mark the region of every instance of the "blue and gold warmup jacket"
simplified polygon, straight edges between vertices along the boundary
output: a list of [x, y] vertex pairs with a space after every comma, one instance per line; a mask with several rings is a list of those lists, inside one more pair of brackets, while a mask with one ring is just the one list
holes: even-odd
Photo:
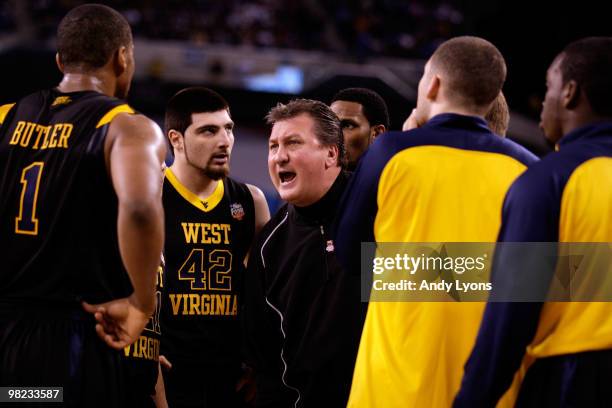
[[[604, 302], [551, 302], [547, 303], [488, 303], [476, 344], [468, 363], [461, 390], [456, 401], [456, 406], [491, 406], [510, 384], [512, 374], [525, 354], [536, 362], [527, 374], [526, 382], [544, 362], [553, 361], [549, 357], [555, 357], [559, 364], [555, 370], [560, 378], [556, 381], [547, 375], [546, 384], [555, 383], [556, 391], [544, 390], [542, 382], [532, 395], [554, 395], [556, 406], [593, 406], [589, 401], [582, 399], [571, 404], [576, 386], [585, 389], [585, 380], [597, 388], [596, 383], [603, 378], [606, 383], [600, 390], [609, 389], [612, 373], [583, 372], [575, 361], [577, 353], [610, 350], [612, 346], [612, 304]], [[504, 204], [503, 223], [499, 238], [500, 242], [612, 242], [612, 121], [578, 128], [561, 139], [558, 152], [551, 154], [525, 172], [511, 187]], [[493, 270], [492, 281], [494, 289], [497, 282], [520, 279], [522, 271], [507, 265]], [[581, 399], [591, 393], [579, 392]], [[612, 275], [612, 268], [603, 274]], [[548, 406], [551, 401], [541, 401]], [[521, 399], [526, 389], [522, 388]]]
[[[503, 199], [510, 185], [537, 158], [519, 145], [493, 134], [482, 118], [452, 114], [442, 114], [434, 117], [423, 127], [407, 132], [393, 132], [381, 135], [362, 158], [343, 201], [336, 242], [339, 258], [353, 272], [359, 271], [360, 242], [495, 242], [499, 231]], [[350, 407], [448, 407], [459, 388], [463, 366], [473, 345], [484, 309], [484, 303], [461, 303], [371, 302], [368, 309], [354, 373], [349, 403]]]

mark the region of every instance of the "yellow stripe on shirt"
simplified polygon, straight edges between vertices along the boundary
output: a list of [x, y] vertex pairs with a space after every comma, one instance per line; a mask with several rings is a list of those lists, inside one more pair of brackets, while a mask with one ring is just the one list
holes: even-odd
[[95, 128], [99, 128], [111, 122], [118, 114], [123, 113], [128, 113], [133, 114], [136, 112], [127, 104], [122, 104], [112, 109], [103, 116], [97, 124]]
[[15, 104], [16, 103], [11, 103], [13, 104], [7, 104], [0, 106], [0, 125], [3, 124], [4, 121], [7, 115], [12, 108]]

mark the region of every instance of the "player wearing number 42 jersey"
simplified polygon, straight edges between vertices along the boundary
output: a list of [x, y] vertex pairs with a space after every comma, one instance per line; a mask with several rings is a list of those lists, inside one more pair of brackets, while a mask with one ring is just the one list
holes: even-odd
[[163, 192], [166, 234], [165, 252], [166, 268], [161, 308], [162, 354], [172, 363], [172, 368], [163, 373], [168, 404], [173, 407], [231, 407], [242, 406], [244, 398], [235, 391], [242, 376], [242, 340], [239, 320], [244, 262], [256, 231], [269, 220], [269, 211], [263, 193], [256, 187], [238, 182], [228, 177], [230, 155], [234, 140], [232, 123], [227, 102], [214, 91], [204, 88], [187, 88], [176, 94], [168, 103], [166, 114], [166, 130], [175, 154], [174, 164], [166, 170]]
[[[119, 98], [125, 98], [134, 72], [132, 36], [127, 22], [116, 10], [100, 5], [83, 5], [70, 11], [59, 24], [57, 62], [64, 78], [56, 88], [33, 93], [12, 104], [0, 107], [0, 300], [0, 386], [62, 386], [65, 407], [123, 406], [125, 394], [120, 352], [109, 347], [96, 336], [96, 329], [107, 344], [118, 350], [136, 340], [154, 309], [155, 275], [163, 242], [163, 215], [159, 171], [166, 151], [160, 129], [149, 119], [136, 113]], [[93, 317], [83, 311], [80, 301], [90, 302], [84, 308], [105, 324], [96, 325]]]

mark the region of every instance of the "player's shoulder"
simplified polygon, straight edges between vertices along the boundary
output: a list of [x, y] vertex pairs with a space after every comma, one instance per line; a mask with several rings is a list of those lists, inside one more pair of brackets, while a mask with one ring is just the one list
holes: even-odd
[[545, 156], [538, 162], [531, 166], [529, 168], [524, 174], [526, 180], [543, 181], [553, 182], [556, 178], [560, 181], [565, 178], [578, 166], [585, 160], [585, 155], [570, 149], [560, 151], [552, 152]]
[[154, 127], [159, 128], [156, 122], [144, 115], [136, 112], [131, 109], [128, 104], [118, 106], [118, 108], [125, 106], [125, 111], [121, 111], [114, 115], [110, 122], [114, 123], [119, 126], [126, 127]]
[[119, 112], [110, 120], [109, 135], [116, 138], [121, 137], [125, 137], [147, 139], [158, 143], [163, 141], [163, 134], [158, 124], [154, 121], [143, 114], [127, 112]]
[[37, 107], [44, 105], [49, 98], [51, 91], [50, 89], [45, 89], [39, 90], [30, 93], [17, 99], [3, 103], [0, 103], [0, 124], [2, 124], [8, 115], [16, 110], [18, 106]]
[[511, 157], [517, 161], [528, 167], [533, 165], [539, 161], [538, 157], [530, 151], [521, 145], [507, 138], [503, 138], [491, 133], [491, 141], [498, 146], [500, 153], [505, 155]]
[[520, 201], [529, 205], [534, 202], [553, 201], [558, 200], [566, 182], [573, 169], [576, 165], [576, 160], [571, 155], [554, 152], [544, 157], [544, 158], [528, 167], [515, 181], [510, 188], [507, 197], [510, 202]]
[[254, 185], [246, 183], [245, 185], [252, 197], [254, 201], [258, 202], [256, 201], [266, 200], [263, 191], [258, 187]]
[[373, 144], [369, 147], [368, 152], [372, 151], [368, 159], [374, 167], [384, 164], [397, 154], [411, 148], [427, 145], [438, 144], [439, 135], [433, 130], [427, 127], [417, 128], [406, 131], [388, 131], [377, 137]]
[[6, 118], [11, 111], [15, 105], [16, 103], [12, 102], [14, 103], [8, 103], [1, 105], [0, 106], [0, 124], [1, 126], [4, 122]]
[[231, 177], [224, 177], [225, 190], [230, 196], [234, 196], [238, 195], [243, 196], [245, 195], [252, 196], [252, 194], [248, 184], [239, 181]]

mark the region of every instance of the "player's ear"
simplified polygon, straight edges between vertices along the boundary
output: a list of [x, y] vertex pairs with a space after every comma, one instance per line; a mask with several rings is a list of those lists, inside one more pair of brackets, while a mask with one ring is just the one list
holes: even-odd
[[570, 80], [563, 86], [562, 93], [562, 103], [565, 109], [574, 109], [577, 105], [580, 99], [580, 88], [575, 80]]
[[432, 76], [428, 86], [426, 95], [429, 100], [434, 100], [437, 98], [439, 91], [441, 82], [441, 78], [436, 74]]
[[128, 59], [129, 61], [128, 51], [127, 47], [122, 45], [115, 52], [113, 56], [114, 68], [117, 76], [119, 76], [128, 69]]
[[64, 65], [61, 60], [60, 57], [59, 53], [56, 53], [55, 58], [56, 64], [60, 72], [64, 73]]
[[386, 129], [384, 125], [380, 124], [372, 127], [371, 130], [370, 139], [373, 140], [378, 136], [386, 131]]
[[184, 142], [183, 135], [179, 132], [173, 129], [168, 130], [168, 138], [170, 142], [170, 143], [175, 151], [181, 151], [181, 153], [184, 149]]

